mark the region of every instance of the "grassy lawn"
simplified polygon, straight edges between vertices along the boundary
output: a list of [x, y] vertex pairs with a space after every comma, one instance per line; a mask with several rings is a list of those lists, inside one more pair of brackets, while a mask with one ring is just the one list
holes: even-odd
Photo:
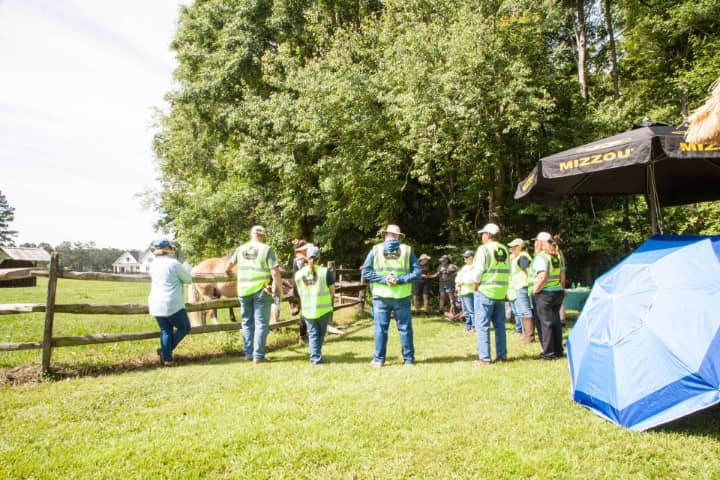
[[[223, 333], [189, 336], [179, 348], [181, 365], [169, 369], [156, 366], [156, 340], [54, 349], [53, 363], [86, 374], [47, 382], [0, 386], [0, 478], [183, 478], [445, 479], [520, 478], [716, 478], [720, 476], [719, 410], [711, 409], [643, 434], [625, 431], [574, 404], [569, 397], [569, 378], [566, 361], [544, 362], [534, 360], [538, 346], [521, 346], [519, 338], [508, 331], [510, 362], [484, 367], [473, 365], [476, 352], [474, 336], [463, 333], [461, 326], [432, 317], [414, 319], [417, 366], [403, 367], [397, 331], [391, 329], [388, 364], [382, 369], [371, 368], [372, 320], [362, 317], [347, 327], [345, 337], [330, 336], [323, 351], [330, 364], [314, 367], [309, 364], [307, 349], [290, 343], [296, 331], [272, 332], [269, 340], [275, 345], [269, 365], [254, 365], [241, 360], [239, 336]], [[144, 302], [149, 286], [60, 280], [58, 303]], [[57, 335], [155, 329], [151, 317], [86, 317], [57, 315]], [[41, 336], [43, 315], [0, 316], [0, 342], [36, 340]], [[0, 303], [44, 302], [45, 282], [35, 289], [0, 289]], [[0, 352], [0, 369], [39, 361], [40, 351]], [[347, 310], [340, 321], [349, 321]]]

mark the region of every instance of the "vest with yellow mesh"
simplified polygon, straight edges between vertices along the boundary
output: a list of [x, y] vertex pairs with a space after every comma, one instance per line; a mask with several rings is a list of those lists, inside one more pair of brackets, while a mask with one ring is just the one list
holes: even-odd
[[[386, 276], [393, 273], [398, 277], [411, 273], [410, 257], [411, 248], [404, 244], [400, 244], [400, 255], [396, 258], [386, 257], [383, 251], [383, 246], [381, 242], [373, 247], [373, 270], [378, 274]], [[372, 294], [377, 297], [401, 299], [411, 296], [412, 292], [412, 284], [408, 283], [395, 285], [388, 285], [384, 283], [372, 282]]]
[[251, 295], [257, 292], [271, 281], [271, 277], [270, 270], [268, 266], [267, 259], [270, 247], [265, 244], [252, 240], [238, 247], [234, 255], [237, 265], [237, 292], [239, 297], [243, 297]]
[[476, 252], [475, 261], [479, 261], [478, 257], [481, 251], [483, 252], [485, 257], [483, 274], [480, 279], [478, 291], [482, 293], [487, 297], [493, 300], [505, 300], [508, 287], [510, 269], [509, 260], [509, 252], [507, 247], [495, 241], [491, 241], [480, 246]]
[[519, 265], [520, 258], [527, 258], [531, 264], [532, 259], [528, 253], [523, 251], [516, 257], [515, 257], [511, 263], [509, 285], [507, 295], [508, 300], [515, 300], [517, 297], [517, 291], [522, 288], [526, 288], [528, 283], [528, 275]]
[[295, 274], [295, 281], [301, 304], [301, 314], [303, 318], [312, 320], [319, 318], [333, 310], [333, 300], [327, 282], [327, 267], [317, 267], [314, 275], [311, 273], [309, 265], [306, 265]]
[[[557, 255], [551, 255], [545, 252], [541, 252], [536, 255], [536, 257], [543, 257], [548, 265], [548, 279], [542, 290], [559, 290], [562, 288], [560, 278], [562, 266], [562, 259]], [[538, 273], [535, 268], [535, 262], [533, 261], [530, 268], [530, 273], [528, 277], [528, 285], [529, 293], [534, 292], [534, 284]]]

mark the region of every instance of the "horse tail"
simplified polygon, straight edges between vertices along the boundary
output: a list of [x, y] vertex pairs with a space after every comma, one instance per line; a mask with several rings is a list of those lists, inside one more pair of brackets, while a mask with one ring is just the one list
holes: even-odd
[[[188, 289], [188, 303], [196, 303], [203, 298], [195, 284], [191, 283]], [[190, 320], [191, 326], [198, 326], [202, 325], [202, 316], [200, 311], [196, 311], [194, 312], [189, 312], [188, 315]]]

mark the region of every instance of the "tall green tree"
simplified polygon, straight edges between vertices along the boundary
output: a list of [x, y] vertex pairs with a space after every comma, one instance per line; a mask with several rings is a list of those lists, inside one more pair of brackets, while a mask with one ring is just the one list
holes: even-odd
[[14, 242], [13, 237], [17, 236], [17, 231], [10, 230], [9, 225], [14, 219], [14, 213], [15, 209], [11, 207], [5, 195], [0, 190], [0, 245], [13, 246]]

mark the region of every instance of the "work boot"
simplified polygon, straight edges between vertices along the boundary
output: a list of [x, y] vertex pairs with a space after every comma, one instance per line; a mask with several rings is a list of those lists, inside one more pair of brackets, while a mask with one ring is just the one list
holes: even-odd
[[522, 343], [527, 344], [535, 342], [534, 333], [534, 321], [533, 317], [522, 317], [521, 320], [522, 324], [522, 328], [523, 334]]

